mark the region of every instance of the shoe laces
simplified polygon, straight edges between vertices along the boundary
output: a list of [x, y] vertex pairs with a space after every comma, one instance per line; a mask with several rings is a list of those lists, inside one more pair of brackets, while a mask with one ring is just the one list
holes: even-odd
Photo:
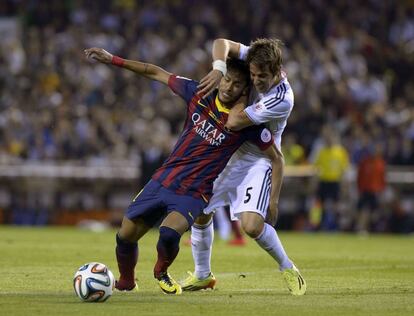
[[172, 280], [171, 279], [169, 275], [167, 274], [169, 273], [163, 273], [160, 277], [161, 280], [169, 286], [173, 286]]

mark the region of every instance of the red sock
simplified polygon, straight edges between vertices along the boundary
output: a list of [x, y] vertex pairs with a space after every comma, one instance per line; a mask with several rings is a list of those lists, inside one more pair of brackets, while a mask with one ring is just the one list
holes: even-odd
[[117, 244], [116, 251], [116, 255], [120, 276], [119, 280], [117, 284], [117, 288], [122, 287], [120, 288], [127, 289], [135, 286], [135, 275], [134, 270], [138, 260], [138, 244], [122, 240], [117, 234], [116, 238]]
[[157, 261], [154, 268], [154, 277], [158, 279], [164, 273], [166, 273], [168, 268], [172, 263], [175, 259], [179, 251], [179, 244], [181, 236], [178, 232], [171, 228], [165, 226], [161, 226], [159, 239], [157, 245], [157, 250], [158, 256]]

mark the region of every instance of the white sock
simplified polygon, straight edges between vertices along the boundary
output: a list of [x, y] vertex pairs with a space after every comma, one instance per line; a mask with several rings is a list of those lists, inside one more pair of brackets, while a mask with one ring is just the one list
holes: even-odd
[[258, 244], [262, 248], [272, 256], [279, 264], [279, 269], [282, 271], [288, 268], [292, 268], [293, 264], [288, 257], [279, 238], [275, 229], [269, 224], [265, 223], [264, 226], [263, 232], [255, 239]]
[[213, 226], [212, 221], [206, 226], [199, 226], [195, 224], [192, 226], [191, 233], [191, 238], [192, 252], [195, 265], [195, 274], [197, 278], [202, 279], [207, 278], [211, 271], [211, 259], [212, 247], [214, 236], [214, 230]]

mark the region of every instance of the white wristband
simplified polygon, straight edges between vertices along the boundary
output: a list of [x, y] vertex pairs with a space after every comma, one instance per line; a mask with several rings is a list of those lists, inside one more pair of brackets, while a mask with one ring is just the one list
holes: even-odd
[[225, 62], [222, 60], [215, 60], [213, 63], [213, 69], [218, 70], [221, 72], [222, 72], [223, 76], [225, 76], [227, 72], [226, 62]]

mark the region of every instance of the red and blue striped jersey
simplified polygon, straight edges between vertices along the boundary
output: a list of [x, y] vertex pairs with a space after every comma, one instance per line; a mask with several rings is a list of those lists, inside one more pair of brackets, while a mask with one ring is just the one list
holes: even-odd
[[227, 120], [229, 111], [219, 100], [216, 92], [206, 98], [201, 98], [197, 93], [198, 82], [171, 74], [168, 84], [171, 90], [185, 100], [187, 104], [187, 114], [183, 130], [171, 154], [151, 178], [161, 183], [164, 187], [177, 193], [202, 198], [207, 202], [212, 195], [213, 183], [224, 168], [234, 152], [239, 148], [244, 141], [250, 140], [263, 150], [273, 145], [273, 138], [269, 130], [262, 126], [253, 126], [238, 132], [232, 132], [225, 130], [224, 126]]

